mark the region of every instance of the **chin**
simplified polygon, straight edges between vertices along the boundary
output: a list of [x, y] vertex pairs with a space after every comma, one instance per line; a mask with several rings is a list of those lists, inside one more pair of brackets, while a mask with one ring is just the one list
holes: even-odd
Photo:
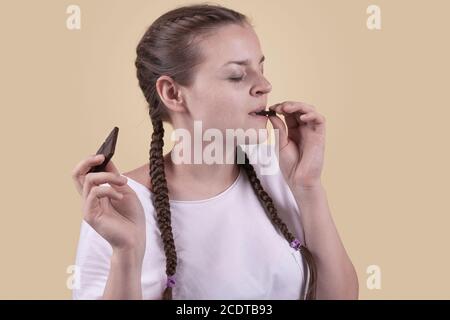
[[252, 145], [259, 144], [268, 143], [269, 138], [269, 134], [270, 134], [265, 125], [256, 125], [258, 126], [253, 126], [245, 128], [245, 130], [243, 127], [243, 135], [239, 135], [237, 139], [237, 143], [241, 145]]

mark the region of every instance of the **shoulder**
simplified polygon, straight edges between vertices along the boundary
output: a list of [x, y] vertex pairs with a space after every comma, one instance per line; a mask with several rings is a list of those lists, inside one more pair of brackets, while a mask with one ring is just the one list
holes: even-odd
[[146, 164], [131, 170], [127, 172], [121, 174], [135, 181], [144, 186], [149, 190], [152, 191], [151, 188], [151, 178], [149, 174], [149, 165], [147, 162]]
[[155, 226], [156, 212], [152, 201], [153, 193], [151, 186], [151, 179], [149, 175], [149, 165], [148, 163], [141, 166], [126, 172], [120, 174], [128, 178], [128, 185], [136, 194], [143, 207], [145, 214], [147, 218], [146, 220]]

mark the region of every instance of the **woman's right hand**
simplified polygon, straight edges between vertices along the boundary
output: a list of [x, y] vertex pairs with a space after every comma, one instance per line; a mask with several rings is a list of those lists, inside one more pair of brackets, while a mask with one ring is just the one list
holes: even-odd
[[[145, 223], [145, 217], [144, 210], [141, 203], [133, 189], [128, 186], [126, 177], [122, 176], [111, 160], [108, 163], [104, 172], [96, 172], [86, 173], [93, 167], [104, 162], [104, 156], [91, 155], [82, 161], [73, 169], [72, 177], [78, 192], [82, 197], [82, 208], [84, 215], [84, 220], [106, 240], [110, 243], [114, 251], [132, 252], [137, 258], [142, 259], [144, 255], [146, 242]], [[100, 186], [107, 183], [111, 186]]]

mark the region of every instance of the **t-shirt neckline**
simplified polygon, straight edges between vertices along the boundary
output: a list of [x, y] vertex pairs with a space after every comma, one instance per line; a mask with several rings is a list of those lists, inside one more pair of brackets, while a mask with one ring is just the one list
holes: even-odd
[[[237, 184], [240, 180], [243, 173], [242, 174], [243, 169], [239, 167], [239, 172], [238, 176], [232, 184], [223, 191], [216, 195], [212, 197], [206, 199], [196, 200], [179, 200], [169, 199], [170, 204], [171, 203], [178, 204], [195, 204], [204, 203], [219, 199], [219, 198], [223, 197], [233, 189], [234, 189]], [[144, 185], [129, 177], [122, 174], [125, 177], [133, 182], [148, 195], [155, 196], [155, 194]]]

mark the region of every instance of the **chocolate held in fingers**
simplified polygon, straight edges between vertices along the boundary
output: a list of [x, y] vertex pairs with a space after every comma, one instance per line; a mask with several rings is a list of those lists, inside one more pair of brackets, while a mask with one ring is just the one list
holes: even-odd
[[259, 112], [256, 112], [257, 115], [270, 116], [275, 116], [276, 114], [277, 113], [273, 110], [271, 110], [265, 111], [267, 110], [263, 110]]

